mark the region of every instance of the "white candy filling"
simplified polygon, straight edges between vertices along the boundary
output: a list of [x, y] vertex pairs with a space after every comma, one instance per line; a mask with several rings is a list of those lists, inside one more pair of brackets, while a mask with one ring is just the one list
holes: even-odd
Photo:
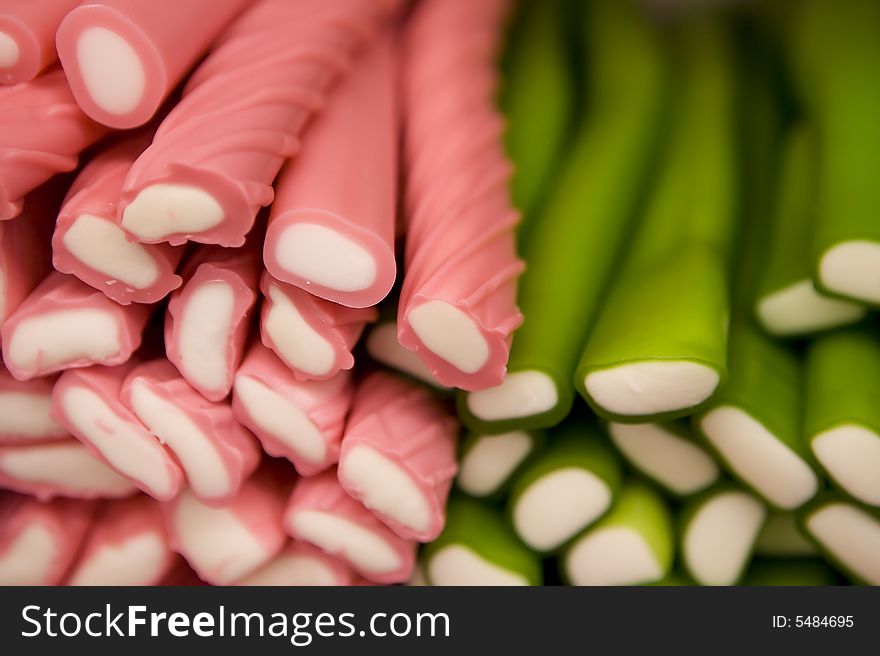
[[815, 437], [811, 444], [813, 452], [818, 460], [834, 479], [846, 492], [862, 502], [872, 505], [880, 505], [880, 435], [861, 425], [847, 424], [827, 430]]
[[801, 457], [773, 435], [765, 426], [743, 410], [730, 406], [722, 406], [712, 410], [701, 419], [701, 427], [707, 438], [722, 455], [737, 474], [778, 507], [789, 510], [797, 508], [811, 498], [817, 491], [818, 481], [814, 473]]
[[154, 532], [148, 532], [133, 536], [118, 544], [107, 544], [92, 554], [89, 559], [81, 563], [71, 576], [69, 584], [80, 586], [139, 586], [154, 585], [161, 574], [166, 560], [168, 550], [162, 537]]
[[844, 300], [823, 296], [817, 292], [811, 280], [803, 280], [763, 297], [757, 305], [757, 312], [761, 322], [770, 332], [780, 335], [790, 335], [810, 333], [846, 323], [855, 322], [865, 314], [865, 307]]
[[608, 411], [620, 415], [638, 416], [656, 414], [694, 407], [709, 398], [719, 383], [718, 373], [712, 368], [695, 362], [681, 361], [640, 361], [591, 372], [585, 378], [586, 390], [595, 402]]
[[438, 300], [431, 300], [412, 309], [408, 314], [408, 321], [423, 345], [432, 352], [466, 374], [472, 374], [480, 370], [485, 364], [489, 356], [489, 346], [476, 323], [463, 311], [448, 303]]
[[305, 459], [315, 464], [323, 462], [326, 456], [326, 443], [322, 433], [305, 412], [292, 402], [258, 380], [245, 375], [236, 375], [233, 392], [247, 409], [252, 420], [256, 426], [290, 448]]
[[9, 343], [8, 356], [17, 367], [26, 371], [48, 370], [83, 358], [100, 362], [120, 353], [119, 328], [115, 317], [110, 313], [96, 309], [73, 309], [57, 311], [25, 318], [16, 326]]
[[292, 519], [292, 527], [299, 538], [311, 543], [330, 553], [339, 555], [360, 570], [376, 574], [382, 574], [394, 572], [401, 567], [402, 562], [400, 557], [388, 542], [375, 533], [346, 518], [320, 511], [298, 511]]
[[337, 359], [332, 345], [308, 324], [296, 307], [281, 290], [274, 286], [270, 286], [268, 292], [272, 304], [267, 314], [264, 328], [284, 359], [307, 374], [319, 376], [328, 374]]
[[436, 387], [444, 387], [434, 378], [426, 364], [412, 351], [400, 345], [397, 336], [397, 325], [393, 322], [386, 322], [376, 326], [370, 331], [366, 341], [366, 348], [371, 357], [381, 363], [415, 377]]
[[400, 524], [416, 532], [424, 532], [430, 528], [431, 518], [431, 510], [427, 500], [408, 472], [373, 448], [365, 445], [357, 445], [347, 451], [339, 464], [338, 478], [361, 494], [361, 502], [368, 508], [391, 518]]
[[0, 585], [5, 586], [28, 585], [44, 585], [48, 575], [58, 554], [58, 548], [50, 531], [40, 524], [35, 523], [24, 528], [0, 555]]
[[819, 275], [822, 283], [828, 290], [874, 303], [880, 303], [880, 244], [870, 241], [854, 240], [840, 243], [827, 250], [823, 255], [819, 264]]
[[852, 505], [839, 502], [826, 505], [810, 516], [806, 523], [807, 530], [836, 558], [870, 585], [880, 585], [880, 523], [869, 514]]
[[271, 555], [246, 524], [232, 511], [222, 508], [212, 508], [202, 504], [188, 492], [182, 492], [174, 518], [174, 525], [185, 557], [204, 578], [215, 585], [228, 585], [240, 579], [264, 563]]
[[591, 523], [607, 510], [611, 502], [611, 492], [603, 480], [589, 471], [574, 467], [568, 467], [551, 472], [533, 482], [516, 501], [513, 513], [513, 525], [520, 537], [528, 546], [541, 551], [550, 550], [560, 545]]
[[430, 560], [428, 564], [428, 575], [432, 583], [437, 586], [524, 586], [529, 585], [527, 579], [521, 575], [501, 567], [487, 560], [468, 547], [462, 545], [454, 544], [438, 550]]
[[61, 407], [75, 430], [97, 448], [114, 469], [147, 487], [161, 496], [169, 496], [173, 491], [174, 483], [161, 450], [151, 436], [114, 412], [97, 393], [83, 387], [72, 386], [65, 389], [61, 398]]
[[131, 386], [131, 408], [149, 430], [174, 452], [185, 472], [190, 486], [196, 494], [206, 497], [223, 497], [229, 493], [232, 485], [228, 472], [220, 455], [210, 439], [187, 414], [174, 404], [155, 394], [144, 380], [138, 378], [134, 380]]
[[460, 489], [474, 496], [486, 496], [496, 491], [500, 485], [506, 481], [532, 449], [532, 441], [527, 433], [518, 431], [501, 434], [481, 436], [464, 456], [461, 463], [457, 482]]
[[335, 230], [321, 225], [308, 223], [295, 223], [284, 228], [277, 242], [275, 254], [279, 265], [287, 271], [308, 281], [343, 292], [353, 292], [369, 288], [375, 281], [377, 273], [376, 263], [372, 255], [358, 243]]
[[524, 370], [507, 374], [503, 382], [495, 387], [468, 393], [467, 398], [467, 407], [475, 417], [485, 421], [492, 421], [538, 415], [553, 409], [558, 404], [558, 393], [553, 379], [544, 373], [536, 370]]
[[676, 493], [682, 495], [691, 494], [712, 484], [719, 477], [719, 470], [714, 460], [706, 451], [696, 444], [656, 424], [628, 424], [610, 423], [609, 432], [613, 442], [626, 458], [638, 468]]
[[38, 394], [23, 392], [6, 391], [0, 390], [0, 435], [12, 435], [29, 438], [40, 438], [48, 436], [60, 436], [65, 434], [64, 429], [50, 416], [51, 398], [49, 394]]
[[340, 584], [333, 570], [320, 558], [303, 554], [283, 553], [253, 573], [238, 581], [236, 585], [251, 586], [332, 586]]
[[214, 197], [202, 189], [192, 186], [180, 184], [156, 184], [145, 188], [136, 197], [123, 211], [122, 226], [140, 239], [149, 240], [160, 240], [174, 233], [195, 233], [208, 230], [218, 225], [224, 218], [223, 208]]
[[12, 36], [4, 32], [0, 32], [0, 67], [5, 67], [10, 68], [14, 66], [18, 63], [20, 56], [20, 51], [18, 43]]
[[86, 88], [94, 103], [107, 113], [120, 116], [132, 112], [140, 103], [145, 91], [146, 83], [144, 67], [137, 53], [127, 41], [117, 33], [102, 27], [90, 27], [81, 33], [77, 42], [76, 53], [77, 62]]
[[766, 516], [765, 508], [753, 496], [740, 492], [729, 492], [720, 494], [704, 503], [693, 516], [685, 531], [683, 549], [689, 570], [698, 582], [705, 585], [733, 585], [750, 554], [753, 544]]
[[182, 368], [187, 379], [196, 385], [209, 390], [225, 389], [229, 376], [227, 359], [235, 299], [233, 290], [227, 282], [216, 281], [201, 285], [192, 293], [180, 319], [178, 350]]
[[572, 584], [583, 586], [611, 586], [634, 585], [654, 582], [662, 578], [664, 572], [654, 553], [638, 531], [625, 527], [608, 527], [591, 532], [577, 542], [566, 556], [566, 569]]

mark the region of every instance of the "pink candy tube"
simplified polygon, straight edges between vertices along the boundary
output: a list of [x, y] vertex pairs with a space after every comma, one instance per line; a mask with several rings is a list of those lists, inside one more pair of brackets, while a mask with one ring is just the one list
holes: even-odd
[[323, 380], [331, 378], [340, 371], [351, 369], [354, 365], [354, 358], [351, 352], [361, 335], [367, 323], [374, 321], [378, 315], [374, 308], [348, 308], [317, 297], [297, 287], [279, 282], [266, 273], [261, 279], [261, 289], [265, 299], [261, 309], [260, 327], [263, 344], [272, 349], [293, 372], [297, 378], [304, 380]]
[[184, 286], [172, 295], [167, 311], [165, 327], [165, 344], [167, 356], [187, 381], [209, 400], [220, 401], [229, 394], [236, 371], [242, 359], [252, 317], [252, 311], [257, 299], [258, 277], [258, 259], [253, 250], [246, 248], [237, 253], [224, 249], [209, 248], [188, 265], [187, 280]]
[[79, 551], [82, 540], [88, 529], [95, 510], [95, 505], [89, 502], [58, 499], [51, 502], [41, 502], [31, 497], [6, 494], [0, 496], [0, 586], [25, 585], [59, 585]]
[[31, 80], [41, 71], [56, 61], [55, 36], [59, 24], [66, 14], [78, 4], [80, 0], [4, 0], [0, 5], [0, 84], [10, 85], [23, 83]]
[[11, 219], [20, 213], [24, 196], [57, 173], [73, 170], [77, 166], [79, 153], [106, 133], [106, 129], [88, 118], [75, 103], [63, 72], [59, 69], [54, 69], [30, 82], [0, 89], [0, 220]]
[[219, 507], [206, 506], [186, 489], [177, 499], [165, 505], [166, 524], [173, 549], [182, 555], [202, 580], [214, 585], [229, 585], [249, 574], [268, 562], [283, 548], [286, 538], [282, 526], [285, 489], [264, 480], [259, 476], [254, 476], [243, 485], [236, 496]]
[[4, 323], [1, 330], [4, 361], [10, 373], [20, 381], [71, 368], [87, 367], [96, 364], [109, 366], [124, 363], [140, 345], [143, 331], [151, 310], [150, 306], [138, 305], [120, 306], [96, 290], [73, 277], [54, 272], [45, 279]]
[[119, 217], [123, 227], [139, 241], [181, 243], [186, 240], [240, 247], [260, 207], [273, 202], [272, 182], [286, 159], [295, 153], [304, 124], [322, 104], [326, 93], [360, 47], [400, 2], [391, 0], [259, 0], [227, 29], [189, 80], [182, 99], [163, 122], [150, 148], [138, 159], [125, 182]]
[[39, 378], [28, 381], [19, 381], [13, 378], [0, 363], [0, 445], [18, 445], [37, 444], [63, 440], [70, 436], [67, 430], [51, 417], [52, 391], [56, 378]]
[[320, 381], [298, 381], [289, 368], [276, 357], [273, 352], [258, 342], [253, 342], [235, 378], [232, 408], [235, 418], [258, 437], [265, 451], [273, 456], [286, 458], [292, 462], [301, 476], [311, 476], [336, 463], [345, 420], [354, 393], [350, 374], [344, 371], [329, 379]]
[[305, 542], [293, 540], [273, 559], [257, 570], [239, 580], [235, 585], [246, 586], [348, 586], [354, 583], [355, 577], [350, 568], [342, 561]]
[[227, 23], [248, 4], [248, 0], [113, 0], [90, 0], [66, 15], [58, 29], [56, 40], [58, 54], [74, 95], [82, 110], [96, 121], [113, 128], [133, 128], [148, 122], [167, 96], [210, 45], [212, 41]]
[[123, 381], [134, 365], [130, 363], [120, 366], [69, 370], [63, 374], [55, 386], [53, 394], [53, 416], [94, 453], [121, 474], [129, 478], [137, 487], [162, 502], [174, 498], [184, 484], [184, 477], [180, 467], [174, 458], [122, 402], [121, 393]]
[[374, 306], [390, 292], [396, 273], [394, 247], [398, 138], [398, 125], [392, 36], [388, 34], [378, 40], [333, 93], [326, 108], [308, 130], [303, 149], [287, 166], [278, 179], [263, 255], [266, 268], [275, 278], [295, 285], [323, 298], [351, 307]]
[[127, 500], [111, 502], [101, 508], [89, 533], [81, 553], [66, 581], [66, 585], [89, 586], [151, 586], [160, 583], [176, 563], [177, 557], [169, 546], [160, 505], [150, 498], [141, 495]]
[[73, 275], [120, 304], [157, 302], [183, 282], [174, 272], [183, 254], [183, 248], [166, 245], [148, 245], [129, 241], [124, 232], [115, 222], [118, 199], [123, 181], [135, 159], [149, 143], [150, 133], [140, 133], [125, 139], [97, 154], [76, 178], [59, 213], [52, 242], [53, 263], [57, 271]]
[[309, 542], [348, 563], [354, 570], [374, 583], [396, 583], [408, 580], [413, 570], [417, 543], [399, 537], [363, 505], [349, 496], [340, 485], [334, 469], [312, 477], [303, 479], [295, 487], [284, 514], [284, 525], [289, 534], [297, 539]]
[[427, 0], [418, 6], [408, 26], [403, 55], [403, 91], [405, 118], [405, 159], [408, 173], [405, 200], [407, 219], [405, 271], [398, 318], [400, 343], [421, 357], [442, 384], [474, 391], [501, 384], [506, 368], [513, 333], [523, 319], [516, 306], [517, 280], [524, 267], [516, 254], [514, 231], [518, 217], [509, 200], [508, 186], [511, 170], [501, 143], [502, 120], [493, 103], [498, 79], [494, 64], [503, 36], [509, 0]]
[[423, 387], [383, 372], [376, 372], [363, 380], [358, 389], [346, 427], [339, 459], [338, 478], [345, 491], [372, 511], [402, 538], [427, 542], [436, 538], [444, 527], [446, 501], [457, 469], [456, 456], [457, 421]]
[[134, 367], [124, 380], [121, 392], [122, 401], [160, 441], [175, 454], [185, 473], [192, 494], [208, 505], [221, 505], [236, 495], [244, 480], [252, 473], [259, 463], [261, 452], [252, 434], [235, 421], [230, 404], [208, 401], [183, 379], [172, 364], [163, 358]]

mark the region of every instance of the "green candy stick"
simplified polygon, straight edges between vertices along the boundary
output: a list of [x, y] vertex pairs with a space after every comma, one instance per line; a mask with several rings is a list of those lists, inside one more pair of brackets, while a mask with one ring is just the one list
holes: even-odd
[[456, 482], [458, 489], [471, 496], [479, 498], [496, 499], [503, 495], [507, 490], [511, 481], [524, 466], [537, 455], [544, 446], [544, 436], [542, 432], [512, 431], [507, 433], [484, 435], [472, 433], [466, 437], [462, 444], [459, 470]]
[[769, 514], [755, 544], [755, 554], [764, 557], [795, 558], [815, 556], [817, 552], [812, 543], [805, 537], [798, 524], [796, 513], [775, 511]]
[[483, 433], [549, 427], [559, 423], [570, 411], [574, 395], [571, 379], [581, 346], [592, 322], [619, 251], [629, 231], [637, 200], [647, 177], [665, 105], [668, 78], [667, 55], [656, 33], [637, 10], [633, 0], [598, 0], [587, 5], [583, 33], [587, 51], [587, 109], [555, 185], [520, 247], [528, 266], [520, 282], [518, 302], [526, 320], [515, 334], [506, 379], [499, 387], [459, 395], [459, 414], [468, 428]]
[[673, 557], [674, 541], [672, 519], [663, 497], [647, 484], [633, 481], [623, 486], [612, 510], [571, 544], [562, 557], [563, 577], [573, 585], [637, 585], [661, 581], [670, 573]]
[[737, 220], [736, 93], [737, 86], [732, 44], [723, 26], [709, 17], [700, 17], [684, 26], [679, 35], [681, 63], [668, 147], [643, 220], [583, 352], [574, 382], [595, 411], [608, 420], [637, 423], [669, 419], [690, 414], [716, 391], [727, 378], [727, 332], [730, 307], [728, 279]]
[[838, 580], [834, 570], [822, 561], [818, 559], [791, 561], [784, 559], [756, 559], [750, 566], [743, 581], [744, 586], [832, 586], [837, 584]]
[[541, 559], [518, 540], [501, 514], [475, 500], [453, 496], [448, 503], [446, 525], [440, 536], [433, 542], [424, 547], [422, 559], [424, 571], [428, 581], [433, 585], [488, 586], [501, 585], [540, 585], [542, 581]]

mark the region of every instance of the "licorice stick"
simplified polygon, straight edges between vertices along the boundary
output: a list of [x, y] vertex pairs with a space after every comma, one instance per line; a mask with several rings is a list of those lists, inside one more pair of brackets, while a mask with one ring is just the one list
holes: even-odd
[[742, 583], [746, 586], [772, 586], [776, 587], [831, 586], [838, 585], [838, 577], [833, 570], [821, 560], [815, 559], [792, 561], [781, 559], [757, 559], [750, 564]]
[[477, 501], [460, 497], [452, 497], [447, 508], [447, 522], [443, 532], [436, 540], [425, 547], [423, 555], [424, 569], [429, 582], [436, 586], [535, 586], [543, 584], [540, 558], [520, 542], [499, 513]]
[[264, 273], [261, 282], [261, 290], [264, 297], [260, 317], [260, 330], [263, 344], [272, 349], [281, 360], [292, 370], [297, 378], [304, 380], [324, 380], [334, 377], [339, 371], [351, 369], [354, 365], [353, 349], [367, 324], [375, 320], [377, 314], [374, 308], [348, 308], [315, 296], [297, 287], [273, 279], [268, 273]]
[[669, 141], [645, 214], [584, 349], [574, 381], [597, 414], [609, 419], [635, 423], [668, 419], [689, 414], [711, 396], [727, 377], [727, 326], [730, 307], [728, 279], [737, 218], [738, 193], [735, 120], [736, 80], [731, 39], [725, 28], [710, 17], [696, 17], [682, 25], [676, 42], [682, 59], [671, 123]]
[[155, 303], [180, 286], [182, 279], [174, 273], [183, 254], [183, 249], [165, 244], [149, 245], [130, 241], [115, 221], [118, 199], [126, 174], [135, 160], [150, 142], [151, 131], [142, 131], [123, 138], [101, 151], [85, 166], [71, 186], [58, 217], [52, 241], [52, 260], [56, 270], [73, 275], [123, 306], [132, 303]]
[[148, 497], [141, 495], [129, 499], [109, 502], [100, 509], [75, 564], [66, 580], [66, 585], [85, 586], [155, 586], [165, 578], [176, 563], [177, 557], [169, 546], [160, 505]]
[[263, 254], [266, 268], [275, 278], [295, 285], [325, 299], [351, 307], [366, 307], [375, 305], [388, 295], [397, 277], [394, 248], [398, 175], [399, 123], [395, 82], [396, 69], [394, 35], [387, 33], [378, 38], [332, 93], [327, 104], [308, 129], [302, 149], [281, 173], [275, 184], [275, 192]]
[[348, 563], [355, 571], [374, 583], [400, 583], [409, 579], [413, 570], [417, 542], [399, 537], [363, 505], [349, 496], [340, 485], [335, 470], [329, 470], [314, 476], [300, 480], [294, 489], [285, 511], [284, 522], [285, 529], [293, 537], [310, 543]]
[[299, 381], [287, 366], [277, 358], [273, 352], [256, 341], [251, 346], [235, 377], [232, 407], [234, 417], [257, 436], [266, 452], [272, 456], [287, 458], [301, 475], [310, 476], [320, 472], [337, 462], [346, 417], [350, 408], [354, 390], [349, 372], [341, 371], [332, 378], [320, 381]]
[[616, 456], [595, 427], [584, 421], [572, 420], [549, 435], [547, 448], [514, 480], [508, 502], [508, 509], [514, 529], [521, 540], [533, 550], [543, 552], [553, 551], [561, 547], [608, 511], [617, 495], [621, 482], [621, 471]]
[[797, 558], [815, 556], [817, 552], [815, 547], [799, 528], [797, 515], [794, 513], [777, 511], [769, 514], [755, 543], [755, 554], [762, 557], [783, 558]]
[[481, 498], [496, 498], [504, 494], [523, 467], [540, 453], [544, 447], [545, 437], [542, 432], [511, 431], [506, 433], [488, 435], [472, 433], [464, 439], [462, 445], [459, 471], [456, 481], [457, 488], [470, 496]]
[[80, 0], [42, 0], [38, 3], [31, 0], [5, 0], [0, 7], [0, 84], [13, 85], [28, 82], [57, 60], [55, 37], [58, 26], [66, 14], [79, 4]]
[[231, 390], [236, 370], [241, 362], [252, 321], [252, 311], [258, 297], [258, 255], [248, 246], [238, 252], [211, 248], [199, 253], [188, 263], [183, 287], [172, 294], [167, 310], [164, 337], [167, 357], [177, 368], [182, 376], [206, 398], [213, 401], [219, 401], [227, 397]]
[[225, 31], [185, 85], [183, 98], [163, 121], [150, 148], [137, 160], [125, 182], [118, 217], [123, 227], [139, 241], [181, 243], [186, 240], [240, 247], [260, 208], [273, 202], [272, 182], [285, 160], [296, 152], [304, 125], [322, 105], [331, 86], [350, 64], [357, 51], [400, 3], [395, 0], [342, 0], [330, 3], [319, 0], [258, 0]]
[[880, 397], [880, 342], [874, 325], [841, 329], [819, 337], [808, 344], [806, 359], [806, 393], [803, 431], [813, 453], [821, 466], [838, 487], [857, 500], [873, 506], [880, 506], [880, 409], [876, 400]]
[[662, 496], [651, 487], [643, 483], [631, 482], [623, 486], [611, 511], [572, 543], [563, 556], [563, 573], [572, 585], [637, 585], [659, 582], [671, 573], [674, 551], [674, 532], [670, 512]]
[[617, 255], [629, 231], [638, 198], [647, 177], [666, 101], [669, 72], [668, 57], [658, 36], [633, 3], [607, 0], [587, 5], [583, 29], [587, 45], [588, 107], [561, 170], [538, 216], [527, 227], [521, 242], [523, 255], [528, 265], [522, 279], [518, 301], [527, 319], [515, 336], [506, 378], [501, 385], [465, 395], [459, 398], [459, 412], [472, 430], [489, 432], [556, 425], [569, 411], [575, 394], [571, 383], [579, 355], [608, 282]]
[[189, 0], [183, 3], [172, 0], [152, 0], [146, 3], [136, 0], [90, 0], [69, 13], [59, 25], [56, 37], [58, 55], [78, 105], [93, 119], [112, 128], [123, 129], [137, 127], [149, 121], [169, 94], [189, 70], [208, 49], [211, 43], [231, 19], [249, 4], [248, 0]]
[[445, 505], [457, 470], [456, 453], [459, 426], [457, 420], [424, 387], [384, 372], [375, 372], [363, 380], [358, 387], [346, 425], [339, 457], [338, 478], [345, 491], [372, 511], [396, 533], [403, 538], [426, 542], [435, 539], [441, 533], [445, 520]]
[[630, 465], [675, 496], [684, 497], [706, 489], [719, 479], [720, 471], [713, 457], [697, 440], [687, 425], [675, 422], [662, 423], [626, 424], [612, 422], [608, 426], [608, 432], [613, 443]]
[[72, 438], [61, 441], [48, 443], [0, 447], [0, 487], [31, 495], [42, 500], [48, 500], [58, 496], [85, 499], [120, 498], [134, 494], [138, 490], [132, 482], [90, 451], [83, 443]]
[[0, 220], [10, 219], [21, 213], [23, 197], [57, 173], [71, 171], [77, 167], [79, 152], [97, 141], [106, 133], [106, 129], [89, 119], [76, 104], [71, 94], [64, 74], [58, 67], [27, 83], [0, 88]]
[[442, 390], [450, 389], [437, 381], [426, 364], [413, 352], [402, 346], [398, 340], [398, 329], [396, 320], [378, 321], [369, 331], [365, 341], [366, 349], [371, 358], [388, 367], [404, 373], [420, 381]]
[[257, 570], [237, 581], [235, 585], [246, 586], [348, 586], [354, 584], [355, 576], [349, 567], [341, 560], [322, 551], [306, 542], [292, 540], [278, 555]]
[[402, 95], [405, 120], [404, 147], [407, 182], [405, 193], [406, 229], [405, 275], [400, 298], [398, 324], [400, 344], [416, 352], [442, 384], [473, 390], [500, 384], [505, 372], [513, 331], [523, 322], [516, 304], [517, 281], [525, 265], [517, 258], [514, 232], [518, 216], [509, 199], [508, 184], [511, 172], [501, 141], [503, 122], [493, 103], [498, 79], [494, 64], [502, 44], [503, 27], [511, 1], [491, 0], [475, 3], [468, 0], [427, 0], [416, 8], [407, 25], [403, 49]]
[[41, 443], [64, 440], [70, 434], [51, 415], [52, 389], [56, 379], [51, 377], [37, 378], [24, 382], [14, 379], [0, 362], [0, 445], [17, 445]]
[[95, 367], [67, 370], [56, 383], [53, 393], [53, 417], [118, 472], [131, 479], [136, 486], [157, 500], [164, 501], [174, 498], [184, 484], [184, 476], [179, 465], [172, 455], [124, 404], [121, 398], [122, 383], [135, 363], [112, 367]]
[[0, 586], [25, 585], [59, 585], [80, 549], [81, 544], [91, 522], [95, 507], [91, 502], [58, 499], [50, 502], [42, 502], [30, 497], [0, 492]]

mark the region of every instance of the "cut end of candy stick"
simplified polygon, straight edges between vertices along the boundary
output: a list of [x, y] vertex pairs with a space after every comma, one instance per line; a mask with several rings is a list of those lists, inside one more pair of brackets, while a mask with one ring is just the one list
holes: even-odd
[[489, 346], [479, 327], [467, 313], [447, 302], [438, 300], [430, 300], [409, 309], [407, 313], [407, 320], [423, 346], [434, 354], [465, 374], [474, 374], [485, 366], [489, 358]]
[[[91, 103], [85, 102], [85, 111], [101, 123], [104, 114], [120, 117], [132, 113], [142, 101], [146, 85], [145, 67], [138, 53], [126, 39], [117, 32], [101, 27], [90, 27], [79, 34], [76, 44], [76, 65]], [[89, 105], [94, 105], [100, 112], [89, 111]], [[133, 127], [130, 125], [118, 124], [113, 127]], [[119, 123], [111, 118], [111, 123]]]
[[[70, 577], [68, 584], [74, 586], [149, 585], [153, 585], [165, 567], [167, 546], [161, 536], [151, 532], [147, 532], [133, 537], [120, 545], [109, 546], [93, 556], [90, 560], [80, 565]], [[138, 581], [131, 581], [133, 573], [137, 576]]]
[[430, 559], [427, 566], [428, 576], [434, 586], [529, 586], [529, 582], [522, 574], [509, 570], [489, 561], [470, 548], [460, 544], [450, 544], [435, 552]]
[[463, 456], [457, 480], [458, 487], [463, 491], [473, 496], [480, 497], [491, 495], [499, 489], [533, 450], [533, 441], [529, 434], [520, 430], [501, 434], [480, 436], [476, 442]]
[[840, 502], [825, 504], [807, 517], [805, 523], [806, 530], [836, 559], [862, 580], [871, 585], [880, 585], [880, 560], [877, 556], [880, 551], [880, 522], [866, 512], [851, 504]]
[[700, 419], [700, 426], [708, 441], [714, 446], [736, 474], [774, 505], [785, 510], [792, 510], [800, 506], [814, 496], [818, 489], [818, 479], [807, 463], [764, 425], [744, 410], [731, 406], [719, 406], [710, 411]]
[[20, 57], [20, 49], [17, 40], [11, 35], [4, 31], [0, 31], [0, 69], [12, 68], [18, 64]]
[[235, 584], [241, 586], [344, 586], [352, 584], [354, 577], [350, 569], [341, 561], [304, 542], [294, 541], [276, 557], [265, 565]]
[[612, 586], [635, 585], [657, 581], [664, 576], [664, 569], [640, 532], [631, 528], [616, 526], [609, 526], [591, 532], [578, 541], [566, 555], [566, 570], [572, 584], [582, 586]]
[[398, 340], [396, 322], [388, 321], [376, 325], [369, 333], [366, 340], [366, 348], [369, 355], [375, 360], [385, 365], [414, 377], [437, 388], [449, 389], [436, 380], [427, 365], [413, 352], [403, 347]]
[[861, 502], [874, 506], [880, 506], [880, 435], [867, 427], [854, 424], [844, 424], [820, 433], [811, 440], [812, 450], [817, 459], [833, 479], [845, 492]]
[[51, 531], [40, 523], [33, 523], [22, 530], [10, 541], [0, 553], [0, 584], [5, 586], [26, 585], [38, 585], [46, 583], [60, 550]]
[[231, 375], [228, 369], [229, 336], [233, 328], [233, 315], [235, 308], [235, 292], [228, 282], [219, 280], [198, 286], [191, 295], [179, 318], [178, 341], [176, 349], [179, 354], [177, 365], [186, 379], [201, 390], [228, 390]]
[[528, 417], [539, 415], [554, 409], [560, 401], [555, 381], [545, 373], [537, 370], [521, 370], [508, 373], [500, 385], [486, 389], [467, 393], [467, 408], [474, 416], [483, 421], [495, 421]]
[[307, 322], [297, 307], [281, 290], [274, 286], [269, 286], [269, 295], [272, 305], [267, 312], [263, 327], [284, 360], [307, 374], [319, 377], [328, 375], [333, 370], [336, 360], [336, 354], [332, 344], [327, 340]]
[[821, 257], [818, 268], [819, 282], [822, 287], [833, 293], [848, 297], [874, 305], [880, 304], [880, 287], [877, 283], [880, 278], [880, 244], [870, 241], [858, 240], [840, 242], [825, 251]]
[[51, 403], [51, 385], [44, 390], [22, 388], [20, 391], [13, 388], [0, 387], [0, 444], [22, 444], [62, 439], [69, 433], [50, 415]]
[[[121, 224], [124, 229], [139, 240], [149, 243], [164, 241], [175, 235], [204, 232], [215, 228], [224, 220], [225, 214], [223, 207], [213, 195], [198, 187], [184, 184], [161, 183], [146, 187], [125, 207], [122, 213]], [[180, 239], [173, 241], [180, 242], [185, 240]]]
[[778, 336], [793, 336], [809, 334], [857, 322], [866, 314], [866, 309], [862, 306], [852, 302], [825, 296], [818, 293], [811, 280], [803, 280], [761, 298], [757, 304], [756, 311], [758, 319], [768, 333]]

